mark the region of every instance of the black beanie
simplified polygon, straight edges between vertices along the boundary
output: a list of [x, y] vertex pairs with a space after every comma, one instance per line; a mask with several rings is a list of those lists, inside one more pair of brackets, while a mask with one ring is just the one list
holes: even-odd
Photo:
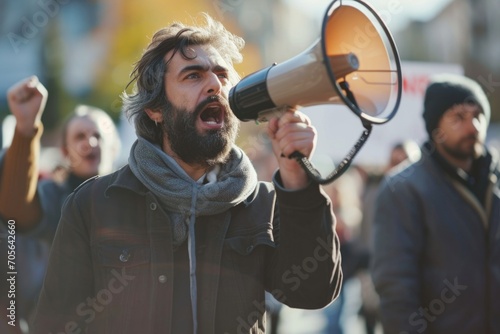
[[423, 117], [425, 122], [426, 129], [430, 139], [432, 139], [432, 132], [436, 129], [443, 114], [450, 108], [457, 104], [470, 103], [478, 105], [482, 110], [488, 123], [490, 119], [490, 106], [488, 100], [481, 87], [478, 83], [464, 76], [453, 74], [443, 74], [432, 77], [425, 93]]

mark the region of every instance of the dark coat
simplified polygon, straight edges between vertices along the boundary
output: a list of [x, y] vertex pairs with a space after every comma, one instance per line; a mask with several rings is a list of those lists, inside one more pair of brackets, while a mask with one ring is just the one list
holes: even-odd
[[447, 174], [434, 158], [424, 149], [421, 160], [388, 177], [381, 187], [376, 209], [374, 230], [375, 242], [372, 273], [375, 286], [380, 296], [380, 309], [385, 334], [404, 333], [445, 333], [462, 334], [479, 333], [500, 333], [500, 204], [498, 182], [494, 173], [484, 172], [482, 176], [489, 181], [485, 204], [481, 204], [465, 186]]
[[[173, 333], [173, 317], [184, 316], [177, 310], [185, 303], [181, 289], [186, 289], [184, 280], [178, 278], [185, 260], [172, 248], [172, 235], [168, 216], [160, 207], [155, 197], [133, 174], [127, 166], [112, 174], [87, 181], [67, 199], [52, 248], [48, 271], [37, 310], [34, 333], [85, 333]], [[342, 277], [337, 239], [334, 233], [334, 220], [331, 210], [331, 204], [314, 183], [302, 191], [289, 192], [260, 182], [254, 193], [244, 202], [221, 214], [198, 217], [196, 223], [198, 302], [198, 333], [264, 333], [265, 290], [272, 292], [278, 299], [290, 306], [311, 309], [320, 308], [331, 302], [338, 294]]]

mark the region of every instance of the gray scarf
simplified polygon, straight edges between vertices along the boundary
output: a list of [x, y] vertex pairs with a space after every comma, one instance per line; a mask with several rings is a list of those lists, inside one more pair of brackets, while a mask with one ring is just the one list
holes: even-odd
[[187, 236], [185, 227], [191, 217], [217, 214], [223, 212], [245, 200], [256, 189], [257, 177], [249, 159], [239, 148], [233, 146], [228, 162], [221, 166], [221, 170], [217, 176], [217, 181], [206, 184], [201, 184], [189, 177], [175, 161], [175, 160], [163, 152], [160, 147], [140, 137], [132, 146], [129, 160], [129, 164], [133, 173], [158, 199], [162, 208], [169, 214], [173, 224], [174, 244], [178, 245], [184, 241]]
[[228, 161], [221, 166], [216, 180], [211, 180], [214, 175], [210, 173], [207, 175], [208, 183], [204, 184], [196, 181], [189, 177], [175, 161], [175, 160], [162, 151], [160, 147], [140, 137], [132, 146], [129, 158], [129, 165], [133, 173], [157, 198], [161, 206], [167, 213], [171, 220], [175, 246], [180, 245], [188, 237], [188, 247], [190, 263], [191, 283], [191, 297], [195, 330], [197, 326], [196, 319], [196, 284], [195, 231], [194, 226], [196, 217], [221, 213], [237, 205], [247, 198], [254, 190], [257, 184], [257, 175], [248, 157], [236, 145], [232, 148]]

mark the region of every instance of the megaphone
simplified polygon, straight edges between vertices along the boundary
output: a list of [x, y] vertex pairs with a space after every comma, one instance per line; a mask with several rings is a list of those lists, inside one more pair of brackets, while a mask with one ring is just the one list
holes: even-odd
[[345, 171], [370, 134], [372, 124], [382, 124], [393, 118], [399, 107], [402, 90], [402, 78], [400, 60], [395, 43], [388, 28], [374, 9], [365, 2], [358, 0], [334, 0], [327, 8], [323, 21], [320, 38], [307, 49], [294, 57], [280, 64], [274, 64], [247, 76], [231, 89], [229, 95], [230, 106], [235, 115], [242, 121], [254, 120], [264, 122], [276, 114], [282, 114], [287, 107], [303, 107], [326, 104], [340, 104], [345, 105], [360, 118], [366, 130], [348, 155], [331, 175], [324, 180], [306, 158], [298, 154], [294, 155], [313, 179], [322, 184], [331, 182]]

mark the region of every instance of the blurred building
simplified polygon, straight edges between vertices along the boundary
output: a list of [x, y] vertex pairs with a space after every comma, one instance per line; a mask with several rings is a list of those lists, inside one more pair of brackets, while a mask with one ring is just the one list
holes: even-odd
[[489, 98], [492, 105], [492, 121], [500, 121], [500, 94], [498, 94], [500, 87], [500, 63], [497, 58], [500, 53], [500, 44], [497, 39], [500, 34], [500, 20], [497, 19], [500, 12], [500, 2], [496, 0], [453, 0], [433, 17], [426, 21], [412, 21], [405, 28], [395, 32], [395, 38], [401, 54], [401, 58], [407, 60], [456, 63], [462, 65], [465, 70], [465, 74], [478, 81], [483, 87]]
[[[78, 104], [84, 103], [94, 105], [108, 112], [117, 122], [121, 122], [121, 101], [119, 97], [127, 85], [134, 64], [139, 58], [156, 30], [175, 21], [191, 24], [199, 18], [199, 13], [206, 12], [224, 23], [230, 31], [244, 36], [235, 15], [244, 4], [244, 0], [195, 0], [174, 3], [170, 1], [154, 0], [137, 1], [131, 0], [74, 0], [70, 1], [48, 0], [0, 0], [0, 123], [8, 114], [6, 96], [7, 89], [16, 82], [31, 75], [37, 75], [49, 91], [49, 99], [43, 118], [45, 129], [42, 143], [46, 145], [57, 145], [58, 138], [57, 133], [62, 119]], [[249, 40], [244, 50], [244, 63], [236, 66], [238, 71], [244, 75], [259, 69], [263, 63], [258, 47]], [[248, 16], [252, 13], [256, 4], [249, 7]]]
[[321, 23], [309, 16], [304, 14], [297, 6], [292, 6], [285, 0], [263, 0], [247, 1], [239, 0], [240, 6], [236, 7], [232, 14], [236, 19], [246, 41], [251, 44], [257, 46], [259, 54], [262, 60], [262, 67], [266, 67], [271, 65], [276, 62], [280, 63], [296, 55], [307, 48], [310, 44], [320, 36]]
[[2, 0], [0, 4], [0, 74], [0, 120], [7, 115], [6, 90], [17, 81], [36, 74], [49, 91], [49, 98], [46, 110], [42, 116], [46, 130], [54, 128], [72, 107], [68, 102], [71, 99], [75, 100], [73, 104], [88, 102], [104, 64], [101, 60], [106, 58], [109, 50], [110, 41], [113, 36], [117, 10], [115, 0], [77, 0], [67, 1], [45, 0], [28, 0], [24, 1]]

